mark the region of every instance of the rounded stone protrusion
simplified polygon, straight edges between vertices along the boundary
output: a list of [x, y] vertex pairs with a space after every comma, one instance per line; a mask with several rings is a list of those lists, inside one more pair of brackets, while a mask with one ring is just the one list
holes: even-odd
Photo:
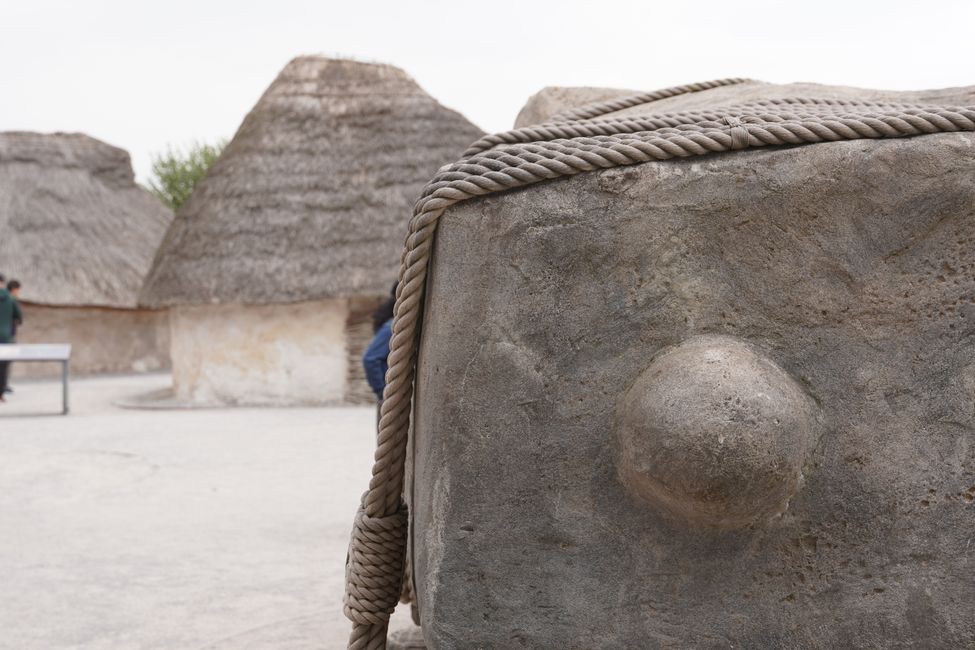
[[750, 345], [728, 336], [696, 336], [659, 354], [629, 389], [622, 401], [618, 432], [619, 453], [617, 470], [627, 492], [666, 513], [688, 521], [726, 528], [740, 528], [783, 512], [800, 484], [803, 466], [819, 437], [821, 422], [818, 406], [793, 377]]

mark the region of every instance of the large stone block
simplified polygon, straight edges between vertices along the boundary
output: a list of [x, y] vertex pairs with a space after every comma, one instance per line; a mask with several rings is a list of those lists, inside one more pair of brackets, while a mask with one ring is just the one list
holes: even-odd
[[717, 155], [588, 173], [456, 205], [442, 219], [433, 259], [418, 370], [411, 502], [415, 585], [424, 633], [431, 648], [958, 648], [975, 646], [975, 136], [959, 132], [896, 140], [851, 141]]

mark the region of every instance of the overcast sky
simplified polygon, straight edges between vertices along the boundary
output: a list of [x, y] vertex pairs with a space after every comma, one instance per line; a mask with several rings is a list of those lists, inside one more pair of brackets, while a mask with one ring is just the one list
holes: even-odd
[[596, 1], [439, 1], [215, 0], [0, 0], [0, 130], [80, 131], [129, 150], [140, 179], [148, 173], [151, 154], [172, 145], [230, 137], [264, 89], [291, 58], [301, 54], [339, 55], [391, 63], [403, 68], [443, 104], [460, 111], [486, 131], [506, 130], [529, 95], [547, 85], [597, 85], [647, 89], [726, 76], [744, 76], [777, 82], [806, 81], [901, 89], [975, 85], [975, 2], [967, 0], [928, 2], [816, 1], [790, 9], [785, 1], [680, 2]]

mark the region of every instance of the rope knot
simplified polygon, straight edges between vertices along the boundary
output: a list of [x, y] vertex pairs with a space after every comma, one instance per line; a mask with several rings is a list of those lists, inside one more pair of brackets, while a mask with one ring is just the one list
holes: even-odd
[[346, 565], [346, 592], [343, 600], [345, 616], [355, 623], [370, 625], [386, 623], [400, 598], [403, 579], [408, 520], [406, 506], [401, 504], [395, 513], [386, 516], [369, 517], [362, 506], [358, 509], [354, 523]]
[[739, 118], [735, 116], [727, 116], [722, 119], [730, 127], [729, 134], [731, 138], [731, 148], [734, 150], [746, 149], [749, 145], [749, 132], [744, 126], [744, 122]]

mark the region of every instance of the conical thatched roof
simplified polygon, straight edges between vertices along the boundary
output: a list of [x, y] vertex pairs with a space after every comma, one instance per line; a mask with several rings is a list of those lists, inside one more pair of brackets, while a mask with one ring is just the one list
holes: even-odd
[[172, 213], [150, 194], [135, 184], [128, 152], [82, 134], [11, 132], [0, 133], [0, 272], [23, 283], [22, 297], [25, 301], [49, 305], [76, 306], [136, 307], [138, 294], [159, 243], [172, 220]]
[[219, 303], [266, 304], [365, 294], [386, 295], [395, 277], [413, 204], [424, 185], [442, 165], [452, 162], [482, 132], [458, 113], [441, 106], [402, 71], [393, 66], [317, 57], [299, 57], [288, 64], [246, 117], [233, 139], [179, 212], [158, 253], [141, 298], [149, 306]]

